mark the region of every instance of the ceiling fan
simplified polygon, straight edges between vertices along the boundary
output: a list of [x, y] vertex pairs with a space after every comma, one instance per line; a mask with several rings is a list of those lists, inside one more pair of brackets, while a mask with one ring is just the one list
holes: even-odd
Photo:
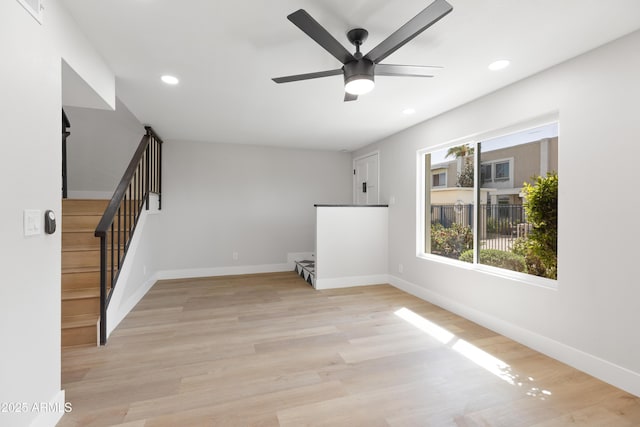
[[406, 65], [380, 64], [379, 63], [453, 10], [452, 6], [445, 0], [436, 0], [365, 55], [361, 53], [360, 48], [367, 38], [368, 34], [367, 30], [358, 28], [348, 31], [347, 38], [356, 48], [356, 52], [352, 54], [312, 17], [303, 8], [286, 17], [294, 24], [342, 63], [344, 67], [337, 69], [275, 78], [271, 79], [277, 83], [285, 83], [319, 78], [343, 74], [345, 85], [345, 102], [357, 100], [358, 96], [370, 92], [375, 86], [374, 75], [389, 76], [432, 77], [428, 68], [440, 68], [442, 67]]

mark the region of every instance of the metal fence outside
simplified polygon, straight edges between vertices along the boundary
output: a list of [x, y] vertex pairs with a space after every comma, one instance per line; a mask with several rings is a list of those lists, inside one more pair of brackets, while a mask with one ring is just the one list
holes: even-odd
[[[480, 215], [478, 220], [480, 247], [486, 249], [496, 249], [506, 251], [510, 251], [515, 240], [519, 237], [526, 237], [532, 226], [526, 222], [526, 216], [522, 205], [512, 204], [481, 204], [480, 209]], [[473, 228], [474, 204], [453, 204], [431, 205], [431, 224], [439, 224], [448, 229], [455, 223]]]

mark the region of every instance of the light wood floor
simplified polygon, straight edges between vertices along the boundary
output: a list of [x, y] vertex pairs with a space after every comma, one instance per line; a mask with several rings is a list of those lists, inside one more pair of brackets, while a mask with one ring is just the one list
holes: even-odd
[[386, 285], [316, 292], [293, 272], [265, 275], [159, 282], [111, 336], [107, 347], [64, 350], [63, 355], [63, 387], [74, 411], [66, 415], [58, 426], [296, 426], [313, 425], [336, 426], [508, 426], [640, 426], [640, 399], [439, 308]]

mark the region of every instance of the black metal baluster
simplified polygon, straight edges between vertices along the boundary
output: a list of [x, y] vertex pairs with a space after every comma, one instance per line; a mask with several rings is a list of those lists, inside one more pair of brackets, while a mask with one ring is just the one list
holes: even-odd
[[106, 236], [100, 236], [100, 267], [101, 265], [100, 274], [100, 344], [103, 345], [106, 343], [107, 330], [106, 329], [107, 324], [106, 319], [107, 307], [106, 303], [107, 301], [106, 276], [107, 268], [106, 264], [107, 260], [107, 247]]
[[162, 145], [163, 144], [159, 143], [158, 162], [158, 210], [161, 210], [162, 190]]
[[111, 227], [111, 240], [110, 244], [111, 244], [110, 252], [111, 264], [110, 269], [111, 273], [110, 278], [111, 288], [113, 288], [114, 272], [115, 265], [114, 260], [115, 251], [114, 238], [115, 237], [114, 230], [114, 224], [112, 223], [110, 229]]

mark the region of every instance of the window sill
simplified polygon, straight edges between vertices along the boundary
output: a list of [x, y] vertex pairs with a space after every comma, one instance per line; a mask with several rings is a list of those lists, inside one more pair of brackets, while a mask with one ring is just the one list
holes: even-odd
[[486, 265], [469, 263], [441, 256], [423, 253], [417, 255], [417, 258], [449, 265], [467, 270], [476, 271], [480, 273], [514, 281], [528, 285], [540, 287], [547, 289], [554, 290], [558, 290], [558, 281], [556, 280], [531, 275], [503, 269]]

